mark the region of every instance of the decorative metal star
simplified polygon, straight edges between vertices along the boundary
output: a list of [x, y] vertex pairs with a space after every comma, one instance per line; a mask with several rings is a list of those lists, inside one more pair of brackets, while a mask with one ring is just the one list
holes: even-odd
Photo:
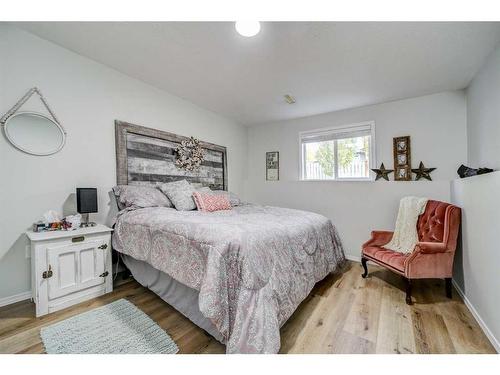
[[418, 169], [412, 169], [412, 172], [416, 174], [416, 176], [415, 180], [419, 180], [420, 178], [424, 178], [430, 181], [432, 181], [431, 175], [429, 174], [437, 168], [425, 168], [423, 162], [420, 162], [419, 167]]
[[379, 169], [370, 169], [376, 173], [376, 176], [375, 180], [380, 180], [378, 179], [383, 178], [388, 181], [389, 181], [389, 179], [388, 174], [393, 172], [395, 170], [390, 170], [385, 168], [384, 163], [382, 163]]

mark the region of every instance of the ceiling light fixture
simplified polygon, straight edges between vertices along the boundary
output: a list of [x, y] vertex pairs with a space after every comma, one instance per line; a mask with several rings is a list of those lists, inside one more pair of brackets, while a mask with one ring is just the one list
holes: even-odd
[[293, 104], [297, 101], [294, 100], [296, 99], [290, 95], [286, 94], [285, 96], [284, 94], [285, 101], [289, 104]]
[[260, 22], [258, 21], [236, 21], [235, 24], [235, 28], [238, 33], [243, 36], [248, 37], [252, 37], [258, 34], [260, 30]]

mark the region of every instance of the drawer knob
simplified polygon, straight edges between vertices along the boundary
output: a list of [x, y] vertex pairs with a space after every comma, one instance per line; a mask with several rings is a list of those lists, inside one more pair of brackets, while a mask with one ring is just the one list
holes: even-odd
[[97, 248], [102, 249], [104, 249], [102, 250], [107, 249], [108, 245], [106, 244], [104, 244], [102, 245]]
[[110, 272], [106, 271], [99, 276], [101, 277], [106, 277], [110, 274], [108, 273]]

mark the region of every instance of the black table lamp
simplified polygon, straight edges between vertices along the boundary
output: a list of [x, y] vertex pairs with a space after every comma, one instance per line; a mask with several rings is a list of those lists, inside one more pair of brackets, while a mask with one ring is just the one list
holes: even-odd
[[83, 219], [81, 226], [83, 227], [94, 226], [97, 224], [94, 222], [89, 222], [89, 213], [98, 213], [97, 194], [97, 188], [77, 188], [77, 211], [84, 216], [84, 221]]

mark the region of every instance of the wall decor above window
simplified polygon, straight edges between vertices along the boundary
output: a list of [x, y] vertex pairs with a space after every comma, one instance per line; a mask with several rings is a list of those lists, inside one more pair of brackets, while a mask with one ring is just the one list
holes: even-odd
[[393, 140], [394, 171], [394, 179], [397, 181], [412, 181], [411, 166], [411, 151], [410, 136], [394, 137]]

